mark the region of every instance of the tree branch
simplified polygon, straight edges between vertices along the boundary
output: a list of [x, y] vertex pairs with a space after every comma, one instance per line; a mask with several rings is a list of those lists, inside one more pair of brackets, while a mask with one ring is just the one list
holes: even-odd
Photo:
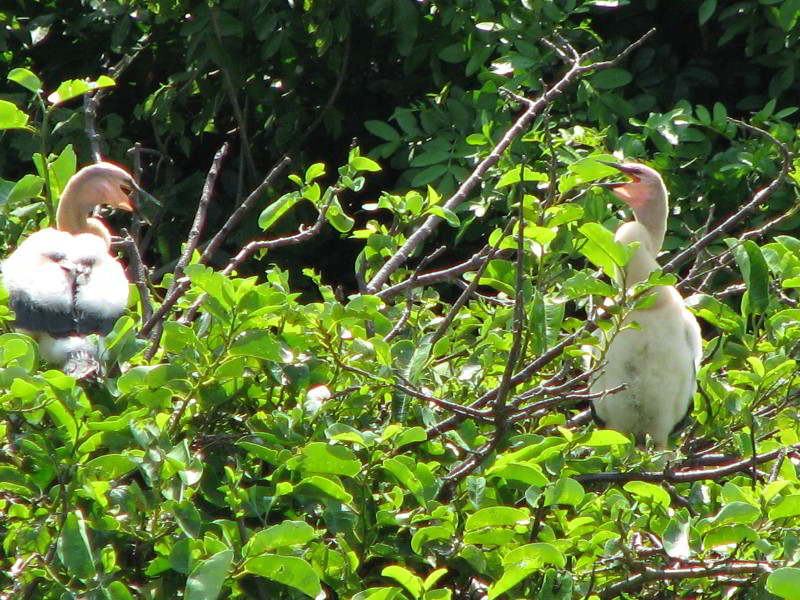
[[664, 273], [672, 272], [693, 256], [716, 240], [722, 234], [729, 231], [767, 201], [774, 192], [786, 180], [791, 162], [791, 154], [786, 145], [764, 130], [740, 121], [729, 118], [730, 121], [749, 131], [766, 138], [772, 142], [779, 150], [783, 160], [779, 175], [764, 188], [756, 193], [750, 201], [714, 229], [708, 232], [699, 239], [670, 260], [662, 269]]
[[[614, 59], [581, 66], [580, 61], [588, 55], [579, 55], [570, 47], [575, 56], [570, 61], [570, 68], [552, 87], [544, 92], [537, 100], [527, 103], [527, 108], [501, 139], [489, 155], [480, 162], [452, 197], [444, 205], [445, 209], [454, 210], [472, 191], [480, 182], [487, 170], [497, 162], [508, 147], [527, 127], [534, 117], [579, 77], [587, 73], [614, 66], [646, 41], [656, 31], [652, 28], [638, 40], [630, 45]], [[404, 244], [383, 266], [367, 285], [367, 293], [376, 293], [389, 278], [407, 259], [416, 248], [433, 233], [443, 219], [436, 215], [431, 215], [425, 221], [407, 240]]]
[[[241, 221], [249, 210], [261, 197], [266, 190], [289, 163], [289, 157], [285, 157], [279, 161], [262, 182], [233, 213], [208, 245], [199, 260], [199, 264], [207, 264], [213, 256], [213, 254]], [[145, 336], [164, 318], [167, 313], [188, 288], [189, 282], [182, 278], [171, 292], [167, 295], [159, 308], [143, 326], [140, 332], [140, 336]]]

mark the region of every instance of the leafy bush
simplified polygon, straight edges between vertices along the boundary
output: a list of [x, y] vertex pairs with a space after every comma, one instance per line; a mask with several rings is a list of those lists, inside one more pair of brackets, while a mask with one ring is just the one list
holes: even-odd
[[[0, 13], [2, 60], [9, 68], [7, 89], [0, 100], [3, 243], [9, 253], [27, 233], [52, 222], [60, 190], [79, 165], [104, 155], [128, 163], [162, 205], [148, 207], [153, 223], [118, 247], [133, 268], [142, 257], [151, 272], [134, 273], [130, 310], [105, 340], [107, 377], [86, 384], [39, 363], [33, 340], [8, 328], [0, 345], [2, 462], [0, 503], [5, 596], [24, 598], [425, 598], [793, 597], [800, 578], [800, 428], [797, 351], [800, 338], [797, 144], [790, 105], [799, 11], [794, 0], [762, 2], [423, 2], [370, 0], [336, 3], [216, 2], [40, 3]], [[677, 442], [676, 456], [638, 451], [625, 436], [589, 426], [583, 354], [593, 331], [629, 314], [643, 289], [674, 282], [704, 326], [705, 348], [691, 430]], [[654, 164], [672, 192], [664, 268], [630, 295], [602, 275], [627, 259], [611, 232], [625, 217], [593, 183], [609, 174], [610, 153]], [[664, 33], [623, 36], [668, 13], [700, 40], [703, 55], [685, 50]], [[610, 321], [592, 317], [596, 304], [605, 302]], [[725, 81], [724, 96], [714, 97], [712, 81]], [[8, 326], [14, 317], [3, 302], [0, 316]]]

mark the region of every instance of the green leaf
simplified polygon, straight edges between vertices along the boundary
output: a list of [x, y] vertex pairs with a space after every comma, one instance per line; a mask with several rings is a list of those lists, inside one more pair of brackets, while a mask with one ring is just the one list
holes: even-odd
[[761, 516], [761, 512], [758, 507], [745, 502], [731, 502], [723, 507], [715, 517], [710, 521], [716, 526], [732, 523], [739, 523], [748, 524], [753, 522]]
[[383, 461], [383, 468], [395, 476], [400, 483], [402, 485], [411, 492], [421, 506], [425, 507], [427, 504], [424, 493], [423, 485], [414, 473], [402, 462], [396, 458], [388, 458]]
[[797, 598], [798, 590], [800, 587], [800, 568], [790, 567], [785, 567], [777, 569], [768, 576], [766, 583], [766, 588], [769, 592], [786, 600], [793, 600]]
[[258, 219], [258, 225], [262, 230], [266, 231], [287, 212], [303, 197], [299, 192], [291, 192], [282, 196], [277, 200], [273, 202], [262, 211]]
[[52, 402], [47, 405], [46, 409], [54, 423], [62, 430], [71, 444], [76, 443], [77, 433], [77, 425], [75, 417], [66, 409], [62, 403], [58, 402]]
[[392, 578], [403, 586], [411, 595], [414, 599], [420, 599], [423, 592], [423, 580], [404, 567], [393, 565], [383, 568], [381, 576]]
[[607, 276], [614, 277], [615, 269], [625, 266], [629, 259], [629, 253], [624, 245], [614, 241], [614, 235], [600, 224], [591, 222], [579, 227], [579, 231], [583, 234], [587, 241], [579, 246], [579, 251], [594, 265], [601, 268]]
[[632, 81], [633, 77], [631, 73], [624, 69], [618, 68], [608, 68], [595, 73], [589, 77], [590, 83], [596, 88], [605, 90], [618, 88], [626, 85]]
[[[519, 183], [521, 180], [520, 168], [516, 167], [505, 172], [495, 185], [494, 188], [500, 188]], [[545, 173], [534, 171], [530, 168], [526, 166], [523, 168], [524, 182], [544, 182], [548, 181], [548, 175]]]
[[185, 600], [216, 600], [221, 592], [233, 558], [233, 550], [222, 550], [209, 558], [198, 562], [187, 579], [184, 595]]
[[678, 516], [671, 518], [663, 534], [664, 551], [672, 558], [688, 559], [691, 555], [689, 543], [689, 533], [690, 529], [688, 521], [678, 519]]
[[382, 587], [378, 588], [370, 588], [353, 596], [352, 600], [392, 600], [402, 593], [402, 588], [396, 587]]
[[708, 550], [719, 547], [725, 547], [746, 541], [753, 542], [758, 542], [759, 536], [757, 532], [749, 526], [741, 525], [730, 525], [716, 526], [709, 531], [703, 539], [703, 549]]
[[369, 158], [361, 156], [357, 156], [359, 157], [354, 157], [349, 161], [349, 165], [353, 168], [358, 171], [362, 171], [377, 172], [382, 170], [379, 164]]
[[310, 184], [316, 179], [324, 175], [326, 171], [325, 163], [314, 163], [308, 167], [305, 174], [305, 180], [306, 184]]
[[511, 551], [503, 559], [503, 565], [504, 569], [502, 577], [490, 586], [488, 594], [489, 600], [496, 598], [515, 586], [534, 571], [540, 570], [544, 565], [549, 564], [562, 568], [566, 565], [565, 556], [553, 545], [546, 543], [534, 543], [522, 546]]
[[585, 492], [580, 483], [570, 478], [560, 478], [553, 484], [547, 487], [545, 491], [545, 506], [564, 504], [574, 506], [578, 506], [585, 496]]
[[632, 440], [623, 434], [613, 430], [608, 429], [606, 430], [596, 430], [592, 431], [589, 437], [586, 441], [579, 441], [581, 445], [592, 447], [599, 447], [615, 445], [623, 445], [630, 444]]
[[248, 331], [236, 338], [230, 349], [230, 354], [248, 356], [264, 360], [277, 362], [281, 362], [282, 357], [280, 344], [275, 339], [271, 332], [260, 330]]
[[698, 10], [698, 21], [701, 26], [705, 24], [713, 14], [716, 8], [717, 0], [704, 0], [700, 6]]
[[303, 521], [284, 521], [276, 525], [268, 527], [255, 534], [247, 544], [244, 553], [249, 556], [253, 556], [273, 551], [279, 548], [306, 544], [316, 537], [315, 529]]
[[725, 242], [731, 250], [741, 271], [749, 293], [749, 304], [751, 311], [755, 314], [763, 314], [767, 309], [769, 302], [769, 269], [760, 248], [751, 240], [741, 241], [733, 238], [726, 238]]
[[188, 348], [196, 348], [200, 346], [200, 342], [192, 328], [173, 321], [166, 321], [163, 325], [163, 339], [162, 343], [165, 350], [172, 353], [180, 354]]
[[423, 169], [414, 175], [411, 181], [411, 185], [414, 187], [421, 187], [436, 181], [442, 177], [450, 168], [448, 164], [436, 164]]
[[44, 185], [44, 179], [37, 175], [27, 174], [14, 184], [6, 199], [9, 204], [15, 204], [24, 202], [38, 197], [42, 192]]
[[90, 544], [88, 538], [85, 521], [80, 513], [68, 513], [58, 543], [58, 552], [60, 560], [64, 564], [71, 575], [79, 579], [89, 579], [95, 577], [96, 572]]
[[511, 462], [500, 465], [495, 465], [486, 471], [486, 478], [497, 477], [501, 477], [508, 480], [520, 481], [528, 485], [535, 485], [541, 487], [545, 486], [550, 482], [539, 465], [519, 462]]
[[83, 469], [92, 470], [98, 472], [103, 480], [106, 481], [120, 477], [136, 469], [136, 464], [126, 454], [106, 454], [90, 460], [83, 465]]
[[395, 447], [398, 448], [410, 444], [423, 442], [427, 440], [427, 434], [424, 428], [417, 426], [403, 430], [394, 440]]
[[338, 231], [342, 233], [345, 233], [350, 231], [355, 223], [353, 219], [344, 213], [338, 198], [334, 198], [326, 213], [326, 217], [329, 223]]
[[104, 590], [108, 600], [133, 600], [133, 598], [125, 585], [119, 581], [113, 581], [106, 586]]
[[468, 517], [465, 524], [465, 530], [468, 531], [489, 527], [512, 527], [517, 525], [526, 526], [530, 523], [530, 515], [525, 511], [513, 507], [501, 506], [494, 506], [479, 510]]
[[[75, 173], [77, 168], [77, 157], [72, 145], [68, 144], [62, 151], [56, 159], [48, 161], [47, 170], [51, 194], [54, 200], [58, 199], [69, 181]], [[34, 161], [41, 176], [45, 174], [44, 168], [41, 155], [37, 153], [34, 156]]]
[[[338, 482], [319, 475], [315, 475], [302, 479], [295, 487], [296, 493], [301, 493], [315, 496], [320, 495], [331, 498], [340, 502], [343, 504], [348, 505], [353, 501], [353, 497]], [[307, 490], [308, 486], [313, 490]]]
[[442, 206], [437, 205], [433, 205], [428, 208], [427, 212], [431, 214], [435, 215], [445, 220], [450, 225], [453, 227], [458, 227], [460, 223], [459, 217], [452, 211]]
[[114, 80], [106, 76], [100, 76], [96, 81], [74, 80], [67, 80], [61, 83], [57, 89], [48, 96], [47, 100], [53, 104], [57, 105], [93, 90], [114, 86], [115, 84]]
[[696, 315], [702, 318], [723, 331], [728, 332], [743, 332], [744, 326], [742, 318], [729, 307], [712, 296], [704, 294], [694, 294], [685, 300], [686, 305], [693, 308]]
[[27, 126], [29, 118], [27, 114], [22, 111], [9, 101], [4, 100], [0, 100], [0, 130], [11, 129], [25, 129], [33, 132], [33, 129]]
[[313, 442], [302, 449], [301, 453], [305, 459], [300, 464], [302, 471], [308, 473], [343, 475], [353, 477], [361, 471], [361, 463], [354, 452], [342, 445], [332, 445], [321, 442]]
[[638, 481], [633, 481], [625, 484], [624, 489], [633, 495], [643, 499], [652, 501], [653, 504], [660, 505], [665, 508], [670, 507], [670, 498], [669, 493], [660, 486], [646, 482]]
[[562, 290], [571, 299], [575, 299], [589, 295], [597, 294], [606, 297], [614, 298], [615, 293], [614, 288], [604, 281], [581, 271], [572, 276], [563, 283]]
[[196, 507], [190, 501], [184, 501], [173, 504], [173, 513], [180, 528], [188, 537], [195, 539], [199, 538], [202, 531], [203, 522], [200, 514]]
[[312, 598], [319, 596], [322, 592], [319, 578], [309, 563], [301, 558], [271, 554], [251, 558], [245, 561], [243, 565], [244, 572], [263, 577], [296, 589]]
[[426, 543], [437, 540], [451, 540], [454, 534], [452, 526], [438, 525], [423, 527], [416, 532], [412, 538], [411, 543], [411, 547], [414, 552], [419, 555], [423, 555], [423, 547]]
[[375, 120], [365, 121], [365, 126], [368, 131], [377, 137], [389, 142], [397, 140], [401, 137], [395, 129], [385, 122]]
[[783, 518], [794, 517], [800, 515], [800, 495], [791, 495], [782, 497], [774, 507], [769, 510], [769, 518], [772, 520]]
[[36, 94], [42, 90], [42, 81], [32, 72], [25, 68], [15, 68], [10, 71], [7, 77], [8, 80], [13, 81], [35, 94]]

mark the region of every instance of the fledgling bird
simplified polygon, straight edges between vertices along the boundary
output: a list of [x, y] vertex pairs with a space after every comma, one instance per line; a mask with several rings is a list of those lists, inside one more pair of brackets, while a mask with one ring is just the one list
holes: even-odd
[[[667, 449], [668, 437], [691, 413], [696, 385], [696, 372], [702, 357], [702, 339], [699, 326], [693, 314], [687, 309], [679, 292], [672, 286], [656, 286], [646, 293], [656, 297], [650, 306], [632, 311], [623, 320], [620, 330], [611, 332], [612, 338], [605, 355], [605, 366], [589, 388], [593, 393], [627, 384], [626, 390], [592, 400], [592, 415], [600, 425], [625, 433], [635, 434], [638, 445], [642, 446], [644, 434], [650, 434], [658, 450]], [[621, 272], [616, 273], [616, 278], [628, 288], [648, 278], [659, 265], [656, 260], [665, 236], [668, 210], [668, 194], [662, 179], [654, 169], [641, 164], [604, 163], [626, 174], [632, 181], [604, 185], [632, 209], [635, 220], [623, 224], [615, 234], [615, 241], [626, 244], [639, 241], [639, 247]], [[638, 323], [639, 328], [624, 327], [632, 322]], [[593, 347], [596, 359], [599, 350]]]
[[56, 218], [56, 228], [47, 228], [30, 235], [2, 264], [3, 281], [10, 297], [10, 305], [16, 316], [14, 325], [20, 331], [38, 339], [41, 357], [48, 362], [63, 367], [64, 371], [81, 379], [97, 370], [97, 347], [86, 337], [91, 334], [107, 335], [126, 308], [128, 297], [128, 281], [122, 267], [109, 253], [111, 239], [109, 231], [101, 221], [89, 216], [95, 206], [104, 204], [130, 211], [133, 207], [125, 191], [137, 186], [126, 170], [109, 163], [101, 162], [81, 169], [70, 179], [61, 196]]

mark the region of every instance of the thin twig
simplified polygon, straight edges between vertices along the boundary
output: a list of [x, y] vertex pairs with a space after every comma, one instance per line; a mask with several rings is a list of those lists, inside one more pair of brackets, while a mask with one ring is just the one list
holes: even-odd
[[[614, 66], [645, 42], [656, 30], [652, 29], [630, 45], [612, 60], [585, 65], [579, 63], [591, 53], [580, 55], [575, 53], [569, 69], [551, 88], [547, 90], [535, 101], [530, 101], [522, 115], [513, 124], [486, 158], [479, 163], [451, 198], [444, 204], [444, 208], [452, 211], [467, 198], [474, 188], [483, 180], [483, 176], [490, 167], [497, 163], [507, 148], [527, 127], [536, 114], [565, 91], [567, 87], [579, 77], [587, 73]], [[428, 238], [444, 219], [436, 215], [431, 215], [425, 221], [389, 259], [374, 276], [367, 286], [368, 293], [375, 293], [387, 282], [389, 278], [408, 258], [411, 254], [424, 240]]]
[[495, 424], [495, 435], [499, 436], [503, 434], [506, 417], [505, 413], [507, 396], [510, 390], [512, 375], [517, 364], [522, 343], [524, 320], [523, 275], [524, 263], [524, 174], [525, 160], [521, 160], [520, 165], [520, 181], [518, 185], [518, 210], [517, 221], [518, 225], [517, 242], [517, 253], [515, 287], [515, 303], [513, 313], [513, 341], [500, 383], [496, 392], [494, 402]]
[[294, 144], [294, 149], [299, 149], [312, 133], [319, 126], [339, 95], [347, 70], [350, 55], [351, 43], [351, 34], [348, 34], [345, 41], [344, 56], [335, 84], [325, 104], [319, 111], [312, 123], [308, 126], [302, 135], [298, 137]]
[[[498, 249], [500, 242], [494, 246], [485, 246], [487, 250], [478, 269], [469, 285], [464, 289], [457, 300], [453, 305], [437, 328], [430, 341], [432, 347], [444, 335], [457, 315], [460, 310], [466, 303], [477, 288], [481, 278], [486, 268], [493, 258]], [[512, 219], [506, 227], [501, 237], [501, 241], [510, 233], [517, 219]], [[484, 250], [481, 250], [480, 255], [484, 255]]]
[[729, 231], [744, 220], [747, 216], [767, 201], [774, 191], [778, 189], [787, 178], [791, 161], [791, 154], [786, 145], [764, 130], [741, 121], [729, 118], [730, 121], [747, 130], [771, 141], [778, 149], [783, 159], [779, 175], [770, 182], [767, 186], [756, 193], [750, 201], [715, 228], [704, 235], [665, 264], [662, 269], [665, 274], [671, 272], [709, 245], [724, 233]]
[[189, 264], [194, 251], [197, 247], [206, 219], [207, 213], [222, 163], [229, 147], [226, 141], [216, 153], [208, 172], [193, 223], [189, 233], [184, 251], [175, 268], [173, 284], [183, 276], [185, 267]]
[[[249, 210], [261, 197], [266, 190], [290, 162], [289, 157], [285, 157], [279, 161], [262, 182], [233, 213], [220, 230], [213, 238], [198, 261], [201, 264], [207, 264], [217, 249], [241, 221]], [[189, 282], [183, 278], [171, 293], [167, 295], [159, 308], [143, 326], [140, 335], [145, 336], [160, 322], [189, 286]]]
[[[244, 154], [254, 182], [258, 180], [259, 176], [251, 151], [247, 132], [246, 119], [240, 108], [237, 97], [237, 91], [234, 85], [227, 66], [221, 61], [217, 63], [223, 76], [223, 83], [227, 94], [231, 103], [239, 132], [241, 146], [241, 150]], [[214, 32], [221, 49], [223, 47], [223, 43], [218, 21], [216, 10], [210, 10], [210, 17]], [[223, 50], [223, 56], [227, 56]]]
[[147, 321], [152, 315], [152, 305], [150, 301], [149, 292], [147, 282], [147, 273], [135, 242], [128, 232], [124, 229], [121, 229], [123, 236], [115, 245], [120, 247], [128, 258], [128, 277], [135, 285], [138, 291], [141, 308], [142, 322]]
[[[451, 267], [420, 275], [413, 281], [409, 279], [380, 291], [375, 295], [383, 300], [387, 300], [406, 291], [411, 288], [420, 287], [442, 282], [451, 281], [463, 274], [477, 269], [484, 264], [487, 254], [493, 249], [488, 243], [478, 252], [468, 259]], [[512, 249], [496, 250], [495, 258], [506, 258], [512, 254]]]
[[97, 101], [93, 92], [88, 92], [83, 96], [84, 110], [84, 117], [85, 127], [91, 150], [94, 161], [97, 163], [102, 161], [102, 154], [100, 148], [100, 142], [101, 138], [97, 132], [96, 124], [97, 106]]
[[[321, 231], [327, 212], [333, 201], [341, 190], [337, 189], [332, 191], [324, 206], [320, 208], [316, 221], [313, 225], [294, 234], [268, 240], [259, 240], [248, 243], [229, 263], [221, 272], [224, 275], [229, 275], [234, 271], [247, 259], [260, 250], [268, 250], [301, 243], [315, 236]], [[191, 321], [205, 298], [205, 293], [197, 299], [181, 318], [181, 322], [186, 323]], [[176, 293], [179, 289], [181, 294], [189, 287], [189, 281], [183, 278], [176, 289]]]
[[[405, 308], [401, 317], [388, 334], [384, 338], [384, 342], [389, 342], [400, 333], [411, 315], [413, 304], [413, 297], [412, 293], [413, 287], [410, 286], [407, 291], [406, 304]], [[413, 282], [418, 276], [420, 271], [426, 267], [431, 262], [446, 251], [447, 246], [442, 246], [422, 260], [413, 273], [411, 279]]]

